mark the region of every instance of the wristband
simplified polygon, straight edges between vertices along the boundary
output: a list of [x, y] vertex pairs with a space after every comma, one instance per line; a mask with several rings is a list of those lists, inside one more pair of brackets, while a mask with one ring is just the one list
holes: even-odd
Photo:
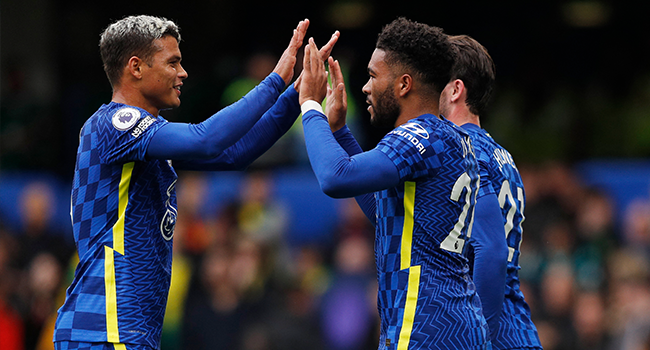
[[317, 102], [314, 100], [308, 100], [301, 104], [301, 111], [303, 115], [310, 110], [315, 110], [323, 114], [323, 110], [321, 104]]

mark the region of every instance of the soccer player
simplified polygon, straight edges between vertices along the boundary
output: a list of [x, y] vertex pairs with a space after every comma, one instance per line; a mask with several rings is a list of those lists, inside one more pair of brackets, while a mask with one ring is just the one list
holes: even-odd
[[306, 145], [311, 165], [324, 192], [333, 197], [355, 197], [376, 228], [375, 251], [378, 274], [378, 307], [381, 318], [380, 349], [488, 349], [489, 345], [486, 322], [469, 273], [466, 242], [469, 237], [478, 182], [477, 166], [468, 134], [449, 121], [437, 117], [440, 92], [447, 83], [454, 59], [452, 47], [442, 29], [400, 18], [383, 28], [368, 66], [369, 80], [364, 88], [373, 125], [395, 127], [371, 150], [363, 153], [347, 127], [338, 128], [346, 111], [331, 106], [341, 106], [344, 87], [339, 62], [329, 59], [334, 91], [330, 91], [328, 100], [340, 100], [325, 104], [329, 117], [322, 113], [320, 103], [327, 94], [327, 74], [316, 53], [317, 49], [312, 38], [306, 48], [300, 96]]
[[492, 344], [495, 349], [542, 349], [536, 329], [530, 317], [530, 310], [519, 287], [519, 247], [522, 237], [522, 224], [524, 217], [525, 194], [521, 177], [510, 153], [494, 141], [490, 135], [480, 126], [480, 116], [484, 115], [492, 92], [495, 79], [495, 66], [486, 49], [474, 39], [465, 35], [449, 37], [457, 52], [457, 59], [453, 68], [450, 81], [442, 92], [440, 102], [440, 114], [465, 129], [470, 135], [479, 165], [480, 184], [475, 211], [474, 227], [470, 244], [473, 248], [473, 276], [490, 329]]
[[[206, 170], [242, 169], [271, 146], [293, 123], [299, 114], [297, 83], [280, 94], [292, 78], [297, 52], [301, 45], [310, 21], [300, 21], [287, 48], [270, 75], [243, 98], [198, 124], [171, 123], [159, 116], [159, 111], [180, 106], [181, 85], [188, 75], [181, 65], [180, 36], [177, 25], [167, 19], [149, 16], [129, 16], [110, 25], [101, 35], [100, 50], [106, 73], [113, 89], [112, 100], [89, 118], [81, 130], [71, 198], [71, 213], [74, 237], [80, 260], [63, 306], [59, 310], [54, 333], [55, 349], [159, 349], [162, 324], [171, 277], [172, 243], [177, 213], [175, 186], [177, 180], [176, 169]], [[336, 32], [321, 53], [326, 57], [339, 36]]]

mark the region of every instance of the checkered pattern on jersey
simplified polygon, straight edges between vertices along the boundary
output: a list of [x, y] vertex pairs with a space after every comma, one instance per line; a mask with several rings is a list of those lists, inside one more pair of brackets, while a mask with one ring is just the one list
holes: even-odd
[[[127, 178], [129, 182], [129, 195], [124, 224], [124, 252], [113, 251], [117, 297], [117, 310], [120, 341], [147, 344], [152, 347], [157, 346], [168, 288], [171, 265], [171, 240], [161, 239], [161, 223], [168, 211], [176, 212], [176, 200], [173, 186], [177, 177], [169, 163], [163, 160], [145, 161], [146, 148], [154, 132], [167, 122], [161, 118], [154, 119], [142, 109], [140, 119], [133, 124], [131, 129], [119, 130], [112, 124], [112, 116], [125, 105], [112, 103], [103, 106], [87, 121], [81, 131], [71, 200], [73, 231], [80, 259], [73, 282], [67, 291], [66, 301], [59, 311], [55, 329], [55, 340], [67, 340], [97, 342], [107, 341], [105, 275], [105, 247], [114, 248], [113, 228], [118, 218], [119, 187], [125, 162], [134, 162], [133, 170]], [[141, 132], [134, 136], [131, 131], [135, 128], [140, 128]], [[144, 119], [148, 117], [146, 127], [140, 127]]]
[[154, 350], [154, 348], [145, 345], [129, 344], [98, 343], [74, 342], [55, 342], [54, 344], [55, 350]]
[[[427, 274], [422, 275], [422, 279], [429, 282], [420, 284], [421, 288], [417, 304], [417, 309], [410, 338], [408, 349], [490, 349], [487, 343], [488, 335], [487, 323], [482, 315], [479, 298], [473, 291], [472, 286], [466, 289], [450, 287], [447, 281], [448, 275], [441, 271], [429, 270]], [[399, 344], [399, 337], [405, 310], [406, 285], [408, 280], [409, 270], [401, 270], [390, 273], [379, 275], [379, 294], [378, 298], [381, 321], [380, 349], [397, 349]], [[468, 279], [459, 285], [465, 284], [470, 286], [472, 282]]]
[[[510, 153], [501, 146], [484, 130], [474, 124], [467, 124], [462, 127], [469, 133], [478, 157], [481, 174], [481, 182], [483, 187], [483, 181], [489, 182], [496, 196], [506, 196], [502, 191], [509, 192], [515, 204], [515, 213], [512, 225], [512, 229], [507, 236], [507, 244], [511, 253], [511, 259], [507, 265], [507, 271], [504, 307], [499, 321], [500, 327], [497, 340], [493, 345], [495, 349], [528, 348], [541, 348], [535, 325], [531, 321], [529, 308], [519, 287], [518, 271], [520, 268], [518, 263], [520, 254], [519, 247], [522, 237], [521, 223], [524, 219], [524, 214], [521, 210], [525, 202], [525, 193], [521, 177]], [[506, 222], [506, 218], [512, 207], [510, 200], [504, 200], [502, 210], [504, 225]], [[506, 179], [510, 186], [502, 187]]]
[[[411, 266], [420, 266], [422, 271], [419, 282], [417, 302], [411, 335], [409, 349], [483, 349], [487, 340], [487, 326], [475, 294], [473, 284], [469, 278], [467, 260], [464, 254], [453, 253], [440, 248], [441, 242], [449, 235], [460, 216], [466, 201], [466, 189], [458, 202], [450, 200], [451, 191], [458, 178], [466, 172], [471, 178], [469, 212], [472, 213], [478, 182], [476, 160], [469, 150], [468, 135], [447, 121], [438, 119], [434, 116], [424, 116], [413, 120], [387, 135], [376, 148], [388, 155], [398, 168], [401, 181], [415, 181], [414, 221], [411, 254]], [[378, 303], [382, 320], [380, 349], [396, 349], [402, 326], [410, 269], [400, 270], [402, 235], [404, 224], [404, 187], [403, 182], [399, 186], [376, 193], [378, 221], [376, 233], [375, 248], [379, 280]], [[472, 214], [466, 217], [461, 235], [466, 236]]]

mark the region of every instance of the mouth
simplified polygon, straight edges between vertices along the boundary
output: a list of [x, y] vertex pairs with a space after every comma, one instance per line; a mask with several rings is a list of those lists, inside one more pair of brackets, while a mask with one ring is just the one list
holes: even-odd
[[179, 96], [180, 96], [181, 92], [181, 88], [183, 84], [178, 84], [180, 85], [177, 85], [173, 87], [176, 91]]
[[368, 105], [367, 110], [370, 112], [372, 108], [372, 103], [368, 97], [366, 100], [366, 102]]

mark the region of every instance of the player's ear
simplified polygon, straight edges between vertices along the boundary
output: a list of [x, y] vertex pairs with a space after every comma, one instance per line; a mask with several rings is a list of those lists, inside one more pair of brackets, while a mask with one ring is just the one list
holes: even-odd
[[407, 74], [403, 74], [402, 76], [398, 78], [397, 83], [398, 94], [400, 97], [404, 97], [413, 87], [413, 78], [411, 75]]
[[452, 87], [450, 95], [450, 100], [453, 102], [458, 102], [458, 101], [461, 97], [465, 91], [466, 89], [463, 81], [459, 79], [455, 79], [450, 83]]
[[140, 58], [136, 56], [132, 56], [127, 63], [127, 68], [132, 76], [133, 76], [137, 79], [141, 79], [142, 77], [142, 66], [144, 63]]

